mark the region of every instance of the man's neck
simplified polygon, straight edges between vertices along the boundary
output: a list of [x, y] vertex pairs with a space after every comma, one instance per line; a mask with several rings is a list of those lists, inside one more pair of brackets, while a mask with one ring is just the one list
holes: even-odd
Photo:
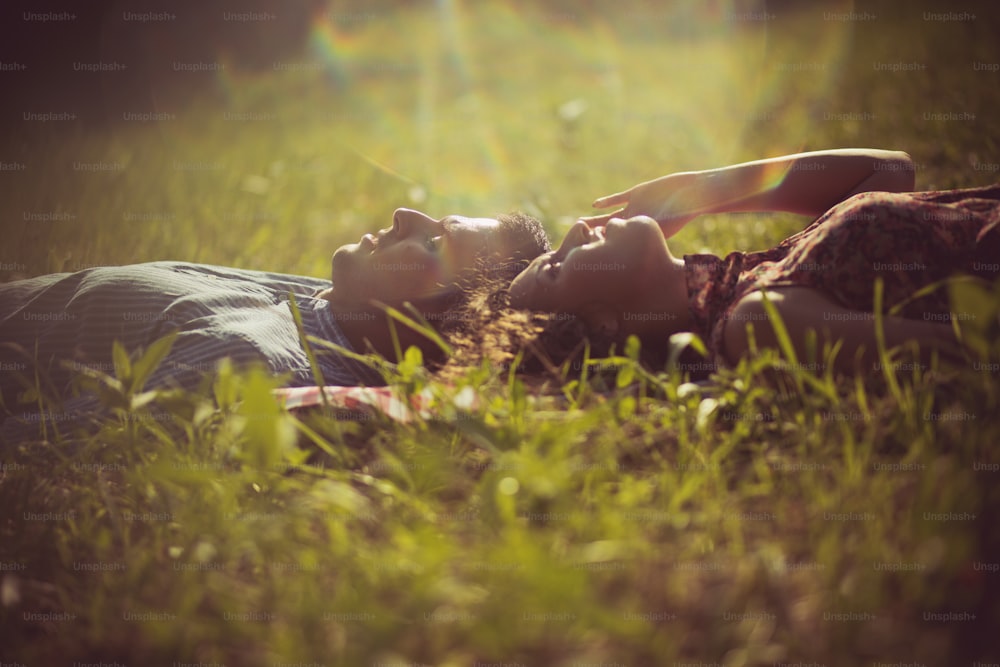
[[417, 346], [424, 354], [425, 359], [438, 355], [441, 350], [424, 336], [402, 323], [394, 321], [382, 311], [372, 308], [348, 308], [342, 307], [331, 301], [329, 306], [340, 329], [354, 350], [359, 353], [374, 352], [392, 362], [398, 362], [391, 326], [395, 329], [400, 352], [404, 352], [409, 346]]

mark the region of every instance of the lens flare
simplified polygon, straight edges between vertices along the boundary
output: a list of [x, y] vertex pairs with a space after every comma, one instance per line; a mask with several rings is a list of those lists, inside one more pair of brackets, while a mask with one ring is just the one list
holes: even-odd
[[338, 88], [345, 89], [349, 83], [348, 67], [351, 62], [364, 52], [363, 38], [359, 36], [352, 36], [349, 32], [339, 29], [332, 21], [329, 13], [319, 13], [314, 20], [309, 35], [308, 42], [312, 52], [323, 62], [328, 77]]
[[[281, 132], [310, 133], [318, 153], [347, 150], [368, 167], [405, 187], [391, 196], [413, 197], [436, 207], [487, 214], [520, 206], [548, 217], [587, 215], [592, 198], [668, 172], [707, 168], [815, 148], [810, 139], [825, 116], [842, 117], [847, 109], [829, 109], [826, 101], [838, 81], [850, 44], [852, 22], [835, 18], [853, 12], [852, 0], [829, 0], [808, 6], [771, 8], [762, 0], [707, 0], [613, 5], [528, 4], [520, 0], [469, 2], [438, 0], [434, 3], [350, 14], [334, 12], [334, 5], [312, 17], [304, 53], [301, 71], [246, 71], [229, 63], [214, 73], [218, 89], [231, 109], [278, 110], [270, 125], [282, 125]], [[567, 178], [581, 183], [580, 204], [547, 201], [546, 180]], [[762, 189], [779, 183], [782, 175], [768, 173]], [[290, 94], [300, 103], [288, 105]]]

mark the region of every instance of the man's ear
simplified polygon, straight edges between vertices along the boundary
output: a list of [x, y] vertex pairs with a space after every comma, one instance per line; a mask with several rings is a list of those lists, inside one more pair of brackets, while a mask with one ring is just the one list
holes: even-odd
[[621, 328], [621, 321], [617, 312], [603, 304], [596, 307], [585, 315], [583, 318], [591, 330], [602, 335], [611, 338], [616, 337]]
[[451, 308], [455, 306], [461, 301], [462, 293], [460, 289], [456, 287], [452, 287], [443, 289], [433, 294], [409, 300], [418, 310], [426, 316], [431, 315], [431, 316], [441, 314], [446, 312]]

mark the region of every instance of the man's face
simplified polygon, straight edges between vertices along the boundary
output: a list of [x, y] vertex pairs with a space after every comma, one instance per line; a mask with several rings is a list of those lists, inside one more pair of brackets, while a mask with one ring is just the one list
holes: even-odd
[[373, 235], [368, 233], [357, 243], [345, 245], [337, 250], [332, 257], [333, 300], [341, 306], [368, 306], [372, 299], [393, 305], [432, 296], [454, 285], [460, 280], [471, 275], [478, 262], [485, 259], [497, 261], [508, 256], [514, 250], [507, 247], [499, 233], [499, 221], [489, 218], [469, 218], [452, 215], [436, 220], [422, 213], [407, 209], [397, 209], [394, 213], [392, 226]]

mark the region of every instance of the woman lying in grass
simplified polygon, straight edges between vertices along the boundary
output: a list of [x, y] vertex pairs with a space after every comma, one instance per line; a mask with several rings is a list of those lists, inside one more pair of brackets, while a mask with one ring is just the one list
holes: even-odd
[[[179, 262], [156, 262], [39, 276], [0, 285], [0, 385], [4, 406], [13, 417], [37, 425], [40, 415], [24, 412], [38, 407], [18, 408], [19, 399], [31, 397], [36, 383], [55, 399], [70, 399], [72, 379], [84, 368], [116, 376], [112, 344], [119, 341], [127, 354], [135, 354], [170, 333], [177, 333], [167, 354], [140, 389], [173, 386], [192, 390], [225, 357], [238, 365], [259, 362], [294, 386], [314, 384], [359, 385], [385, 384], [381, 375], [350, 357], [316, 345], [310, 359], [291, 309], [289, 294], [293, 294], [300, 314], [301, 334], [361, 352], [374, 351], [391, 359], [395, 348], [382, 304], [399, 308], [409, 302], [431, 323], [448, 321], [467, 293], [465, 286], [487, 276], [507, 284], [534, 257], [550, 248], [538, 221], [518, 213], [493, 219], [450, 216], [436, 220], [414, 210], [397, 209], [391, 227], [336, 250], [332, 259], [332, 280]], [[440, 349], [425, 337], [399, 325], [400, 346], [419, 345], [431, 358]], [[93, 394], [64, 401], [63, 414], [78, 414], [98, 407]]]
[[[509, 287], [509, 305], [518, 309], [575, 315], [575, 324], [562, 317], [543, 325], [548, 332], [536, 339], [512, 332], [529, 322], [524, 315], [503, 315], [504, 308], [493, 310], [494, 329], [558, 355], [572, 339], [565, 330], [581, 323], [590, 338], [622, 342], [629, 333], [640, 336], [646, 349], [663, 350], [671, 333], [694, 332], [704, 339], [714, 362], [735, 364], [750, 348], [748, 325], [753, 325], [757, 346], [778, 346], [763, 302], [765, 294], [783, 320], [800, 360], [806, 358], [807, 333], [815, 331], [819, 349], [842, 340], [835, 368], [847, 374], [874, 366], [876, 341], [873, 294], [877, 277], [884, 281], [884, 308], [900, 307], [897, 315], [883, 317], [887, 348], [915, 339], [924, 354], [933, 349], [948, 350], [955, 346], [947, 289], [911, 300], [917, 290], [960, 272], [991, 280], [1000, 273], [1000, 186], [963, 190], [911, 193], [915, 174], [908, 154], [884, 150], [846, 149], [797, 154], [705, 171], [672, 174], [596, 200], [595, 207], [623, 206], [614, 213], [582, 219], [572, 227], [557, 250], [540, 256]], [[675, 258], [665, 241], [698, 215], [747, 211], [782, 211], [818, 217], [807, 228], [770, 249], [758, 252], [735, 252], [721, 258], [706, 253]]]

